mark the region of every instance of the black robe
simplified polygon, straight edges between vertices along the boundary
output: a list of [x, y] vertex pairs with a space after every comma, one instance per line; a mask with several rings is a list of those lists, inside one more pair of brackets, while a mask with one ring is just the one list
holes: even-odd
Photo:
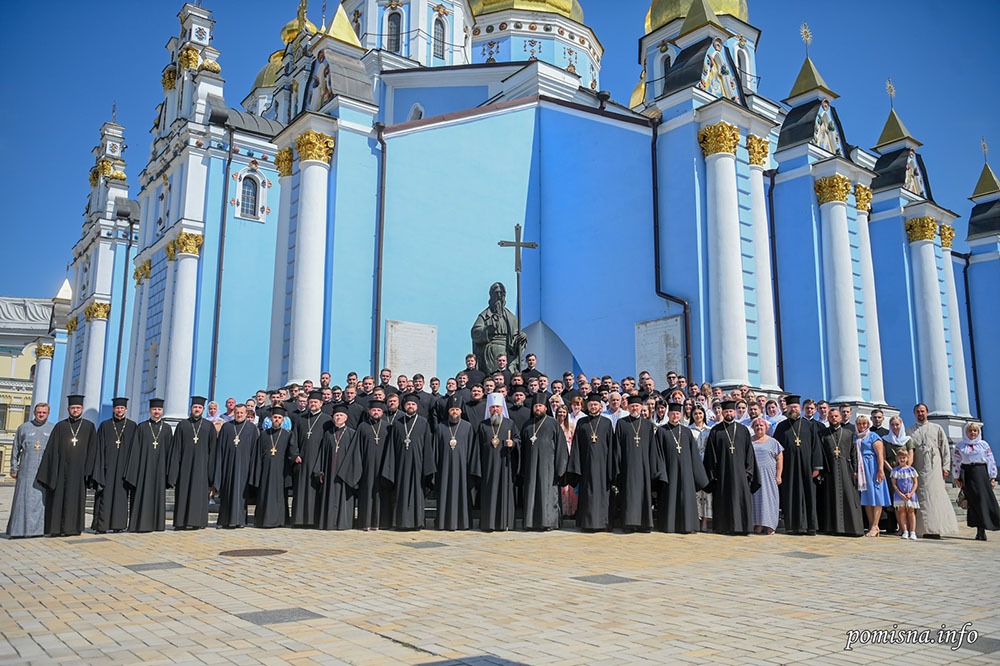
[[462, 418], [471, 424], [475, 429], [486, 417], [486, 399], [475, 400], [469, 399], [463, 403], [462, 410]]
[[137, 425], [136, 433], [129, 451], [124, 479], [132, 494], [132, 503], [129, 520], [128, 531], [133, 532], [163, 531], [165, 527], [166, 503], [165, 505], [167, 451], [172, 435], [171, 426], [161, 419], [158, 423], [148, 420]]
[[325, 425], [315, 467], [312, 472], [317, 488], [316, 528], [324, 530], [350, 530], [354, 525], [356, 489], [362, 475], [361, 453], [357, 444], [356, 431], [346, 427], [338, 429], [330, 422]]
[[815, 532], [818, 528], [818, 518], [816, 504], [816, 492], [812, 474], [814, 470], [821, 469], [823, 465], [823, 455], [819, 436], [815, 423], [801, 417], [797, 420], [787, 419], [776, 425], [773, 437], [783, 448], [782, 482], [779, 489], [784, 527], [786, 532], [793, 533]]
[[128, 419], [109, 419], [100, 424], [97, 430], [98, 464], [101, 468], [105, 482], [104, 488], [95, 491], [92, 528], [97, 533], [125, 530], [128, 526], [129, 496], [124, 480], [124, 476], [128, 453], [136, 431], [136, 423]]
[[586, 530], [606, 530], [609, 526], [609, 519], [611, 487], [618, 474], [617, 461], [614, 455], [614, 431], [610, 420], [600, 415], [581, 417], [576, 424], [567, 471], [567, 483], [579, 487], [578, 506], [575, 521], [577, 526]]
[[391, 485], [382, 480], [382, 470], [386, 452], [389, 447], [391, 425], [385, 418], [374, 423], [369, 419], [360, 424], [357, 430], [357, 447], [360, 453], [362, 473], [357, 493], [358, 529], [387, 528], [392, 527], [392, 498]]
[[752, 494], [760, 488], [759, 474], [750, 434], [746, 427], [735, 421], [729, 424], [722, 422], [712, 428], [707, 438], [703, 462], [709, 483], [703, 490], [712, 494], [713, 531], [717, 533], [748, 534], [753, 527], [752, 504]]
[[312, 527], [316, 525], [319, 496], [318, 492], [319, 486], [315, 473], [319, 460], [319, 454], [325, 431], [332, 427], [332, 418], [321, 411], [318, 415], [309, 417], [308, 422], [304, 421], [292, 434], [297, 444], [298, 455], [302, 458], [302, 463], [295, 466], [293, 476], [292, 523], [296, 526]]
[[668, 483], [661, 485], [657, 491], [656, 514], [656, 529], [666, 532], [687, 534], [698, 531], [699, 524], [696, 492], [707, 486], [708, 480], [693, 434], [689, 428], [680, 424], [674, 426], [669, 423], [657, 429], [656, 436], [665, 466]]
[[247, 500], [250, 495], [250, 471], [259, 432], [255, 425], [247, 421], [242, 423], [230, 422], [224, 424], [219, 432], [216, 448], [215, 465], [212, 477], [217, 494], [219, 507], [217, 521], [218, 527], [244, 527], [247, 522]]
[[349, 403], [345, 403], [348, 409], [348, 418], [346, 426], [352, 429], [356, 429], [359, 424], [365, 420], [367, 412], [367, 403], [360, 400], [360, 398], [356, 398], [355, 400]]
[[298, 448], [290, 431], [278, 428], [263, 430], [257, 439], [250, 470], [250, 483], [256, 490], [256, 502], [254, 514], [254, 526], [260, 528], [283, 527], [288, 521], [288, 504], [285, 490], [291, 487], [293, 462], [298, 455]]
[[546, 415], [541, 418], [532, 418], [522, 428], [520, 438], [519, 473], [524, 511], [523, 526], [526, 530], [559, 528], [561, 523], [560, 491], [568, 464], [569, 453], [564, 432], [553, 418]]
[[216, 440], [216, 432], [214, 424], [202, 418], [190, 417], [178, 423], [174, 431], [167, 457], [167, 486], [175, 488], [174, 499], [173, 524], [175, 529], [202, 528], [208, 526], [208, 512], [209, 490], [213, 486], [211, 476], [214, 472]]
[[472, 425], [459, 418], [459, 424], [453, 425], [447, 421], [438, 425], [433, 437], [432, 454], [427, 457], [433, 460], [434, 482], [438, 497], [435, 525], [438, 530], [469, 530], [472, 526], [471, 510], [472, 502], [471, 492], [472, 484], [471, 470], [474, 458], [478, 453], [474, 445], [474, 435]]
[[[520, 444], [520, 436], [513, 421], [505, 417], [497, 429], [489, 419], [480, 421], [474, 432], [474, 444], [479, 456], [473, 460], [470, 473], [479, 480], [480, 529], [487, 531], [502, 530], [510, 530], [515, 527], [516, 513], [514, 495], [514, 484], [518, 469], [518, 451]], [[508, 439], [512, 440], [513, 446], [509, 447], [505, 444]]]
[[85, 507], [88, 484], [100, 488], [105, 485], [104, 475], [98, 464], [99, 453], [96, 429], [91, 421], [82, 418], [77, 420], [65, 419], [54, 426], [41, 460], [35, 481], [47, 490], [45, 506], [45, 534], [51, 536], [73, 536], [83, 532], [85, 524]]
[[619, 473], [616, 484], [621, 496], [622, 524], [625, 529], [651, 530], [653, 526], [652, 499], [653, 486], [655, 482], [667, 483], [668, 479], [665, 472], [660, 448], [656, 445], [653, 422], [640, 417], [624, 416], [618, 420], [615, 436], [615, 453]]
[[513, 404], [508, 405], [509, 418], [515, 423], [518, 433], [522, 431], [526, 423], [530, 421], [532, 417], [532, 408], [525, 405], [518, 406]]
[[852, 431], [842, 428], [827, 428], [819, 440], [823, 458], [823, 470], [820, 476], [817, 490], [819, 530], [825, 533], [852, 536], [861, 536], [864, 532], [864, 522], [856, 476], [858, 467], [857, 452]]
[[434, 459], [432, 447], [432, 433], [428, 422], [417, 414], [412, 417], [402, 414], [391, 427], [389, 444], [386, 450], [381, 473], [383, 480], [392, 485], [393, 528], [407, 530], [422, 529], [425, 521], [426, 496], [425, 492], [426, 478], [434, 474]]

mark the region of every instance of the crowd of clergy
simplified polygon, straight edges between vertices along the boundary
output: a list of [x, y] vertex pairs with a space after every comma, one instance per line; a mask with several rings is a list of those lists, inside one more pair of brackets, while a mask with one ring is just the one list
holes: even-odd
[[570, 519], [582, 531], [772, 534], [781, 526], [787, 534], [940, 538], [959, 529], [946, 483], [955, 484], [977, 540], [1000, 528], [1000, 513], [994, 491], [998, 471], [991, 449], [974, 423], [953, 448], [923, 404], [915, 405], [911, 426], [895, 415], [886, 425], [881, 410], [852, 418], [851, 407], [786, 395], [773, 399], [743, 386], [726, 391], [670, 373], [662, 391], [648, 373], [622, 379], [567, 373], [550, 381], [529, 353], [523, 371], [512, 372], [501, 355], [494, 373], [484, 373], [469, 354], [465, 368], [442, 385], [437, 378], [407, 377], [383, 368], [378, 379], [350, 373], [342, 388], [325, 372], [319, 380], [258, 393], [244, 402], [226, 399], [224, 412], [203, 397], [191, 397], [189, 417], [173, 426], [163, 418], [163, 400], [150, 399], [148, 421], [129, 420], [127, 399], [115, 398], [111, 418], [97, 425], [83, 418], [83, 395], [67, 396], [68, 418], [52, 425], [47, 404], [35, 405], [33, 420], [17, 430], [11, 469], [16, 485], [7, 533], [12, 537], [79, 535], [85, 529], [88, 492], [93, 492], [92, 530], [97, 533], [162, 531], [166, 528], [168, 487], [173, 489], [172, 527], [177, 530], [207, 528], [213, 505], [218, 528], [312, 528], [324, 530], [424, 529], [430, 504], [436, 530], [558, 530]]

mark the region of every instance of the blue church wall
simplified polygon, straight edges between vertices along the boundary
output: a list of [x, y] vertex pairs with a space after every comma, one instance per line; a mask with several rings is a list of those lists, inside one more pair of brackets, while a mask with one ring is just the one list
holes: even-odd
[[504, 37], [475, 43], [472, 50], [474, 63], [507, 62], [525, 60], [527, 59], [512, 55], [512, 46], [510, 37]]
[[[973, 304], [973, 318], [972, 329], [976, 342], [976, 360], [980, 371], [978, 375], [980, 405], [980, 417], [984, 422], [983, 439], [991, 443], [995, 456], [1000, 456], [1000, 411], [994, 407], [1000, 403], [1000, 371], [1000, 346], [994, 343], [1000, 327], [1000, 308], [994, 307], [997, 302], [996, 285], [1000, 284], [1000, 260], [994, 258], [983, 261], [976, 261], [969, 266], [969, 295]], [[994, 243], [992, 246], [976, 246], [972, 248], [973, 260], [987, 251], [997, 252], [1000, 248]]]
[[[427, 118], [461, 110], [476, 108], [488, 98], [489, 86], [446, 86], [430, 88], [392, 88], [387, 93], [392, 96], [393, 115], [391, 124], [400, 124], [410, 120], [410, 113], [416, 103], [424, 109], [423, 117]], [[365, 120], [370, 123], [370, 119]]]
[[759, 284], [765, 288], [770, 284], [770, 276], [757, 276], [755, 272], [755, 250], [753, 228], [753, 215], [750, 190], [750, 172], [748, 152], [742, 142], [738, 147], [736, 155], [737, 185], [741, 240], [741, 255], [744, 289], [744, 298], [747, 326], [748, 371], [750, 384], [759, 386], [761, 382], [760, 377], [760, 360], [759, 356], [760, 326], [757, 304], [757, 289]]
[[957, 305], [959, 316], [958, 330], [962, 340], [963, 350], [963, 357], [961, 361], [966, 369], [967, 385], [967, 390], [969, 398], [970, 412], [973, 417], [979, 417], [982, 411], [976, 403], [975, 389], [973, 381], [972, 348], [972, 342], [970, 338], [971, 325], [968, 316], [968, 299], [965, 287], [965, 261], [951, 259], [951, 268], [953, 272], [956, 288]]

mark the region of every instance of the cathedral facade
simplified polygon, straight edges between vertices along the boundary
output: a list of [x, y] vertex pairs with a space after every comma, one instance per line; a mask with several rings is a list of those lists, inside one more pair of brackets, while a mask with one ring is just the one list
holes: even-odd
[[[955, 213], [934, 200], [919, 146], [894, 110], [872, 150], [850, 143], [837, 113], [837, 98], [808, 56], [787, 98], [773, 100], [757, 87], [756, 48], [760, 36], [744, 0], [653, 0], [640, 43], [641, 79], [628, 103], [616, 101], [600, 87], [603, 46], [575, 0], [346, 0], [317, 28], [302, 2], [246, 95], [225, 89], [219, 53], [211, 45], [216, 26], [208, 9], [184, 4], [179, 33], [170, 40], [148, 158], [131, 199], [121, 154], [125, 128], [109, 122], [101, 130], [83, 236], [73, 249], [73, 301], [61, 343], [63, 393], [86, 392], [88, 415], [107, 416], [113, 395], [127, 393], [140, 413], [148, 397], [164, 397], [169, 417], [184, 417], [190, 394], [245, 397], [258, 388], [388, 366], [405, 373], [453, 375], [471, 346], [469, 330], [495, 282], [504, 282], [541, 368], [629, 375], [646, 368], [660, 381], [668, 369], [721, 386], [743, 385], [907, 412], [922, 401], [955, 438], [964, 421], [981, 418], [980, 405], [1000, 402], [997, 352], [985, 346], [997, 317], [992, 286], [1000, 282], [1000, 185], [987, 165], [975, 190], [967, 256], [952, 253]], [[497, 243], [511, 238], [516, 224], [537, 248], [514, 251]]]

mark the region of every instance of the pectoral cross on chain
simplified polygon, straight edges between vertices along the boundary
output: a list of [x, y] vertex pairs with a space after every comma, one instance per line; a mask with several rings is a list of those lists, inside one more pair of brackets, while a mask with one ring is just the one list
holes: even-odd
[[158, 446], [158, 440], [155, 440], [154, 438], [153, 445], [154, 450], [156, 450]]
[[729, 448], [731, 455], [734, 455], [735, 453], [735, 448], [734, 443], [731, 443], [730, 447]]
[[531, 443], [533, 444], [537, 441], [537, 437], [536, 435], [532, 435], [530, 438]]
[[234, 439], [234, 446], [237, 446], [238, 448], [240, 441], [240, 437], [237, 435]]
[[641, 442], [641, 437], [639, 433], [636, 433], [634, 437], [634, 441], [636, 442], [636, 447], [637, 445], [638, 447]]
[[676, 446], [676, 450], [678, 454], [680, 454], [682, 450], [682, 447], [680, 443], [678, 442]]
[[198, 434], [196, 433], [193, 438], [193, 442], [196, 446], [198, 444], [199, 440]]
[[794, 442], [797, 447], [799, 447], [801, 443], [801, 440], [797, 435], [794, 441]]
[[839, 458], [840, 451], [839, 447], [839, 443], [834, 449], [833, 451], [835, 455], [835, 457]]
[[36, 441], [34, 444], [34, 450], [36, 451], [40, 451], [41, 447], [41, 445], [39, 441]]
[[272, 446], [270, 450], [271, 455], [274, 456], [276, 455], [277, 451], [276, 447], [273, 443]]
[[75, 436], [70, 439], [72, 446], [76, 446], [78, 442], [78, 438]]

